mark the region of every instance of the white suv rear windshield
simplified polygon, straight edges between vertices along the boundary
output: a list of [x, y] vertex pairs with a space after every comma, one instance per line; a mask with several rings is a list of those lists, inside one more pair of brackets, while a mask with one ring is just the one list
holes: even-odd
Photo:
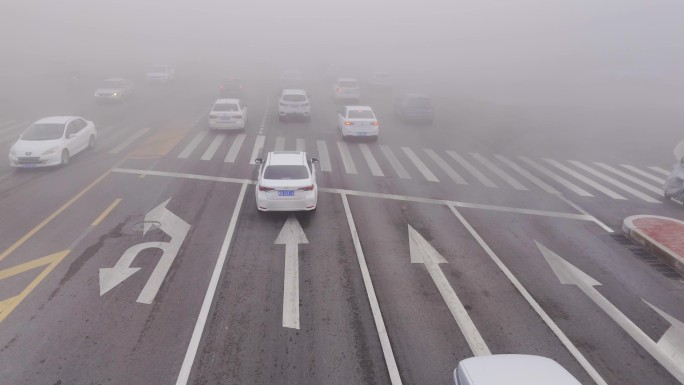
[[264, 179], [273, 180], [294, 180], [309, 179], [309, 173], [307, 167], [303, 165], [271, 165], [266, 167], [264, 171]]
[[356, 82], [352, 81], [340, 81], [338, 84], [339, 87], [352, 88], [357, 88], [357, 86]]
[[289, 102], [306, 102], [307, 100], [306, 96], [304, 95], [291, 94], [287, 94], [282, 96], [282, 101]]
[[214, 105], [213, 110], [214, 111], [228, 112], [235, 111], [239, 111], [238, 105], [234, 103], [218, 103]]
[[348, 111], [348, 118], [353, 119], [375, 119], [375, 117], [372, 111], [368, 110], [352, 110]]

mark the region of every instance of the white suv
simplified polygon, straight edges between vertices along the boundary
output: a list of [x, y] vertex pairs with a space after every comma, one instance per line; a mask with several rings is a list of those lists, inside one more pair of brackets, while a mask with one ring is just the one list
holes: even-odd
[[297, 151], [276, 151], [269, 152], [266, 159], [259, 158], [255, 159], [255, 163], [260, 164], [257, 183], [255, 189], [257, 209], [261, 211], [312, 211], [316, 209], [318, 188], [316, 181], [316, 172], [314, 164], [319, 160], [315, 158], [309, 158], [305, 152]]
[[175, 77], [175, 69], [168, 65], [155, 65], [147, 72], [146, 77], [146, 81], [149, 83], [156, 83], [165, 84], [171, 82]]
[[247, 124], [247, 117], [248, 107], [239, 99], [218, 99], [214, 104], [208, 116], [208, 125], [210, 129], [244, 130]]
[[279, 111], [279, 119], [281, 121], [290, 116], [294, 116], [295, 117], [300, 116], [307, 120], [310, 120], [310, 112], [311, 108], [309, 99], [305, 91], [300, 89], [284, 89], [282, 92], [279, 102], [278, 113]]
[[355, 78], [338, 78], [334, 85], [333, 90], [334, 99], [339, 100], [346, 100], [350, 99], [355, 100], [359, 100], [361, 95], [360, 94], [360, 89], [357, 82]]

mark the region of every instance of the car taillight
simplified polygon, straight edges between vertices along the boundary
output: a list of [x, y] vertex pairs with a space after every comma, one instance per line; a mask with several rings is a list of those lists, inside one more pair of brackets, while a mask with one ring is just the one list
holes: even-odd
[[337, 92], [340, 93], [342, 92], [342, 88], [337, 88]]
[[313, 191], [314, 187], [313, 185], [308, 185], [310, 186], [306, 186], [298, 189], [300, 191]]
[[268, 187], [264, 187], [266, 186], [259, 185], [258, 189], [260, 190], [258, 191], [265, 191], [263, 192], [272, 191], [275, 189]]
[[378, 126], [379, 124], [380, 123], [376, 121], [371, 123], [371, 124], [375, 126]]
[[354, 124], [353, 122], [345, 121], [344, 125], [345, 124], [347, 126], [353, 125]]

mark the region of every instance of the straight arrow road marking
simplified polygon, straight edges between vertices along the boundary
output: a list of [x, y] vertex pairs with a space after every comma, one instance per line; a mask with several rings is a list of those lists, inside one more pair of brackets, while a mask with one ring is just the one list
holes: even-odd
[[294, 215], [289, 215], [274, 244], [279, 245], [285, 245], [284, 289], [283, 293], [283, 327], [298, 329], [300, 328], [299, 310], [299, 291], [298, 244], [308, 244], [307, 238], [297, 219]]
[[682, 323], [658, 309], [647, 303], [651, 308], [669, 321], [673, 325], [661, 339], [661, 343], [657, 344], [614, 305], [593, 287], [601, 285], [600, 283], [540, 243], [535, 241], [539, 250], [561, 283], [565, 285], [575, 285], [601, 309], [680, 382], [684, 385], [684, 367], [682, 363], [682, 346], [672, 347], [672, 342], [684, 342], [684, 328]]
[[415, 229], [408, 225], [409, 240], [411, 263], [415, 264], [420, 263], [424, 264], [462, 332], [472, 352], [476, 356], [490, 355], [491, 353], [484, 340], [455, 292], [451, 286], [439, 265], [447, 262], [442, 255], [437, 252]]

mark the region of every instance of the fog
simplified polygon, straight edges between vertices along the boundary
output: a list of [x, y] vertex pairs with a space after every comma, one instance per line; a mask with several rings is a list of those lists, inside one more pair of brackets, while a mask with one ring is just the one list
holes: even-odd
[[50, 69], [97, 68], [107, 71], [131, 71], [157, 63], [202, 67], [276, 71], [287, 68], [318, 69], [332, 63], [351, 68], [370, 70], [379, 68], [394, 71], [413, 84], [439, 85], [442, 93], [506, 104], [591, 105], [616, 107], [643, 106], [666, 109], [680, 109], [684, 101], [684, 3], [678, 0], [522, 0], [454, 1], [434, 0], [412, 1], [331, 1], [301, 0], [283, 1], [91, 0], [30, 1], [4, 0], [0, 6], [0, 48], [3, 64], [2, 82], [33, 77]]

